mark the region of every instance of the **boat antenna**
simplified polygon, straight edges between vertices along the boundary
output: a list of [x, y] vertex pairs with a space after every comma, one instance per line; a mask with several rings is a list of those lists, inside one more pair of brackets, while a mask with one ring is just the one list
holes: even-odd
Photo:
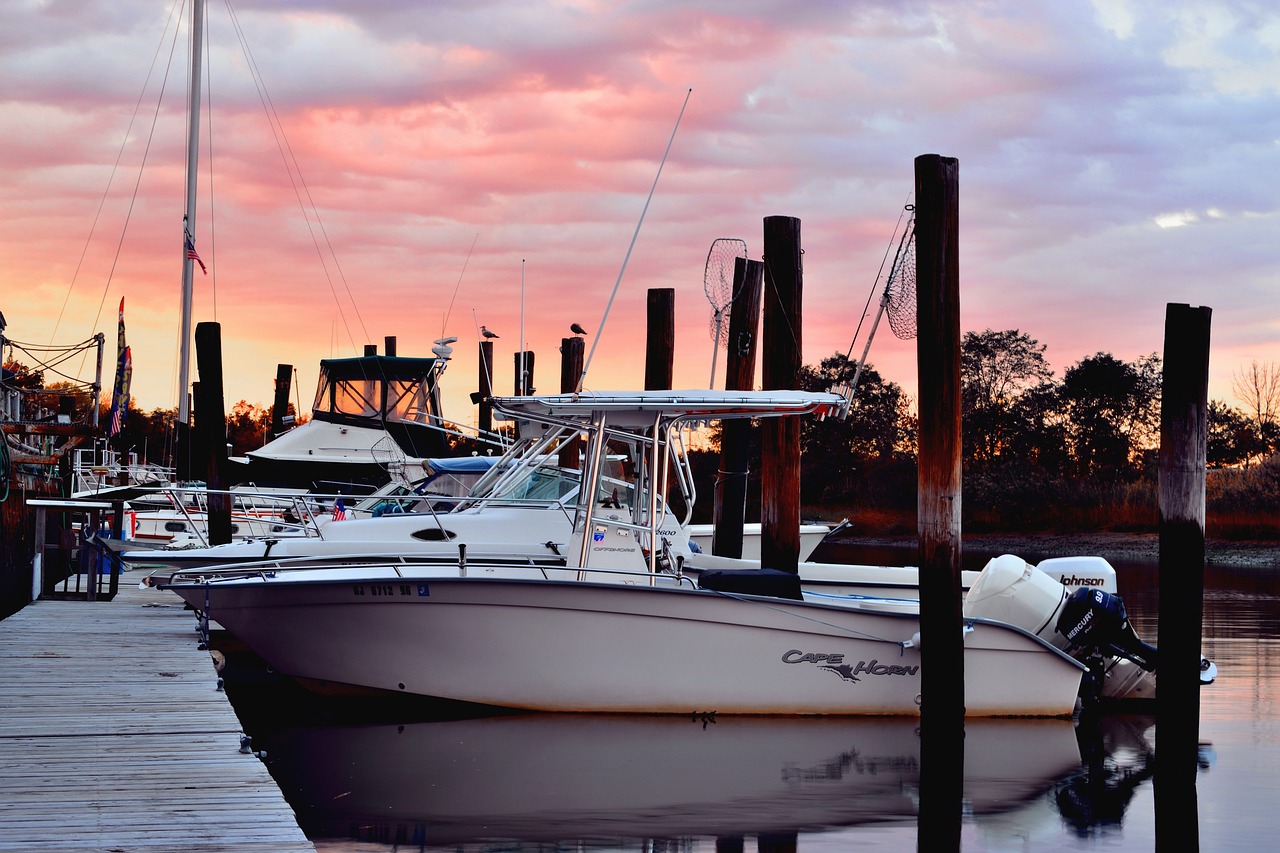
[[691, 87], [687, 92], [659, 166], [652, 186], [641, 213], [622, 263], [619, 273], [598, 328], [590, 351], [578, 379], [576, 391], [581, 392], [584, 386], [585, 378], [595, 351], [602, 336], [609, 312], [616, 296], [631, 253], [633, 249], [650, 202], [656, 189], [657, 183], [673, 142], [682, 117], [692, 92]]
[[525, 328], [525, 259], [521, 260], [521, 295], [519, 353], [519, 363], [517, 383], [518, 390], [516, 395], [521, 396], [528, 394], [526, 359]]
[[477, 232], [469, 249], [463, 264], [448, 307], [442, 320], [441, 337], [447, 336], [447, 323], [450, 314], [468, 264], [479, 236], [479, 232]]

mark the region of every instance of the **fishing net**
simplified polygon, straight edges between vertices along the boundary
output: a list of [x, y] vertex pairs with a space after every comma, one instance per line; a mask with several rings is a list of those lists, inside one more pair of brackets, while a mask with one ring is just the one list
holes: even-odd
[[901, 242], [886, 286], [885, 307], [891, 328], [896, 337], [903, 340], [915, 339], [917, 332], [917, 294], [915, 222], [912, 218]]

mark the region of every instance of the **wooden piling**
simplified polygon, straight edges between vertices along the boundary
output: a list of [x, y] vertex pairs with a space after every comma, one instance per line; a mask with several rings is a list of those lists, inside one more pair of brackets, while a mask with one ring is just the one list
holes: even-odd
[[479, 341], [478, 389], [476, 399], [479, 405], [478, 428], [482, 433], [487, 435], [492, 432], [492, 405], [489, 399], [492, 395], [493, 371], [493, 341]]
[[203, 450], [205, 480], [209, 490], [207, 507], [208, 539], [210, 545], [230, 543], [232, 537], [231, 508], [230, 495], [223, 491], [229, 487], [225, 474], [227, 461], [225, 409], [221, 352], [220, 324], [211, 322], [197, 323], [195, 334], [198, 373], [200, 377], [201, 395], [197, 408], [197, 417], [201, 420], [200, 433], [205, 443]]
[[[561, 356], [560, 393], [573, 393], [577, 391], [577, 384], [582, 374], [585, 351], [585, 339], [576, 337], [562, 338], [560, 350]], [[557, 459], [561, 468], [575, 470], [579, 468], [579, 457], [581, 449], [581, 438], [576, 438], [560, 446]]]
[[364, 356], [368, 357], [371, 356], [375, 356], [378, 354], [376, 344], [365, 344], [364, 347]]
[[1159, 523], [1159, 617], [1158, 621], [1159, 683], [1157, 702], [1155, 811], [1157, 849], [1196, 848], [1194, 831], [1188, 836], [1187, 821], [1195, 816], [1200, 700], [1200, 672], [1205, 560], [1205, 521], [1209, 351], [1211, 308], [1169, 303], [1166, 309], [1158, 483]]
[[514, 352], [513, 378], [514, 382], [514, 395], [519, 396], [525, 396], [535, 393], [533, 381], [535, 362], [535, 354], [531, 351]]
[[396, 336], [384, 336], [384, 352], [387, 357], [397, 357], [397, 340]]
[[650, 288], [647, 294], [647, 328], [644, 390], [667, 390], [672, 389], [675, 331], [675, 288]]
[[[716, 555], [738, 558], [742, 553], [749, 461], [749, 442], [750, 422], [745, 419], [722, 420], [720, 462], [714, 493], [712, 553]], [[728, 343], [725, 386], [727, 390], [750, 390], [754, 388], [761, 294], [764, 270], [763, 262], [738, 258], [735, 263], [734, 292], [739, 294], [730, 307]]]
[[915, 159], [917, 302], [917, 346], [919, 433], [918, 516], [921, 659], [921, 795], [917, 849], [959, 851], [963, 780], [964, 666], [961, 599], [961, 447], [958, 213], [958, 160], [934, 155], [923, 155]]
[[272, 414], [271, 432], [273, 437], [285, 432], [285, 418], [287, 414], [292, 374], [292, 365], [286, 364], [278, 364], [275, 381]]
[[[764, 219], [764, 267], [762, 325], [762, 349], [767, 354], [762, 363], [762, 387], [768, 391], [797, 388], [802, 356], [801, 336], [803, 275], [800, 219], [784, 216], [772, 216]], [[798, 572], [800, 507], [800, 420], [796, 417], [772, 417], [761, 420], [762, 461], [761, 466], [761, 550], [762, 566], [790, 572]]]

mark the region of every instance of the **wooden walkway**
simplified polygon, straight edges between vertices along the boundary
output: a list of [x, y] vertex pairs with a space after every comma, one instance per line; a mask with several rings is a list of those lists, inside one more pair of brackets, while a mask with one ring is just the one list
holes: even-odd
[[200, 851], [204, 853], [315, 853], [279, 789], [258, 757], [240, 752], [240, 723], [218, 683], [208, 652], [198, 650], [194, 616], [172, 593], [137, 589], [137, 578], [124, 574], [119, 595], [111, 602], [39, 601], [0, 622], [0, 851]]

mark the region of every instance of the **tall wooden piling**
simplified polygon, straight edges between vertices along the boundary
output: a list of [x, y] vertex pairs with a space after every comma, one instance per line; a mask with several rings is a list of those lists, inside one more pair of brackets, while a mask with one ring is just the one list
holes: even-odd
[[647, 294], [647, 324], [645, 378], [644, 390], [667, 390], [672, 389], [675, 333], [675, 288], [650, 288]]
[[220, 324], [212, 322], [197, 323], [195, 334], [198, 373], [200, 377], [200, 396], [196, 411], [201, 423], [199, 431], [203, 441], [205, 480], [209, 490], [207, 514], [208, 518], [208, 540], [210, 545], [229, 543], [232, 539], [231, 508], [230, 495], [224, 491], [229, 487], [225, 474], [227, 456], [226, 439], [226, 425], [221, 348]]
[[520, 351], [513, 354], [513, 373], [514, 395], [519, 396], [525, 396], [535, 393], [533, 381], [535, 362], [535, 354], [531, 351]]
[[488, 434], [492, 432], [492, 405], [489, 399], [492, 395], [493, 371], [493, 341], [480, 341], [479, 345], [478, 390], [474, 400], [479, 405], [478, 428], [482, 434]]
[[[720, 463], [714, 494], [712, 553], [716, 555], [739, 558], [742, 554], [749, 461], [749, 433], [751, 425], [747, 419], [729, 419], [722, 421]], [[728, 343], [725, 386], [727, 390], [750, 390], [754, 388], [761, 296], [764, 268], [763, 262], [739, 258], [735, 260], [734, 292], [739, 294], [730, 307]]]
[[286, 364], [278, 364], [274, 388], [274, 395], [272, 411], [271, 433], [273, 437], [285, 431], [289, 396], [291, 387], [292, 371], [292, 365]]
[[[576, 393], [578, 383], [583, 371], [585, 348], [584, 338], [576, 337], [562, 338], [560, 350], [561, 356], [560, 393]], [[559, 466], [566, 469], [578, 469], [581, 446], [581, 438], [576, 438], [560, 446], [558, 453]]]
[[961, 452], [960, 359], [958, 216], [958, 160], [930, 154], [915, 159], [917, 298], [917, 348], [919, 428], [918, 519], [921, 658], [921, 731], [922, 763], [918, 850], [959, 850], [963, 779], [964, 668], [961, 599]]
[[[764, 357], [762, 363], [762, 385], [765, 390], [793, 389], [798, 385], [802, 354], [801, 336], [803, 275], [800, 220], [794, 217], [772, 216], [764, 219], [764, 260], [762, 343]], [[761, 550], [762, 566], [792, 572], [798, 572], [800, 505], [800, 420], [796, 417], [772, 417], [761, 420], [762, 461], [761, 466]]]
[[1158, 623], [1159, 681], [1157, 704], [1155, 807], [1157, 849], [1198, 849], [1186, 821], [1195, 817], [1200, 698], [1200, 672], [1205, 560], [1205, 522], [1209, 352], [1211, 308], [1169, 303], [1166, 310], [1158, 483], [1159, 523], [1159, 619]]

